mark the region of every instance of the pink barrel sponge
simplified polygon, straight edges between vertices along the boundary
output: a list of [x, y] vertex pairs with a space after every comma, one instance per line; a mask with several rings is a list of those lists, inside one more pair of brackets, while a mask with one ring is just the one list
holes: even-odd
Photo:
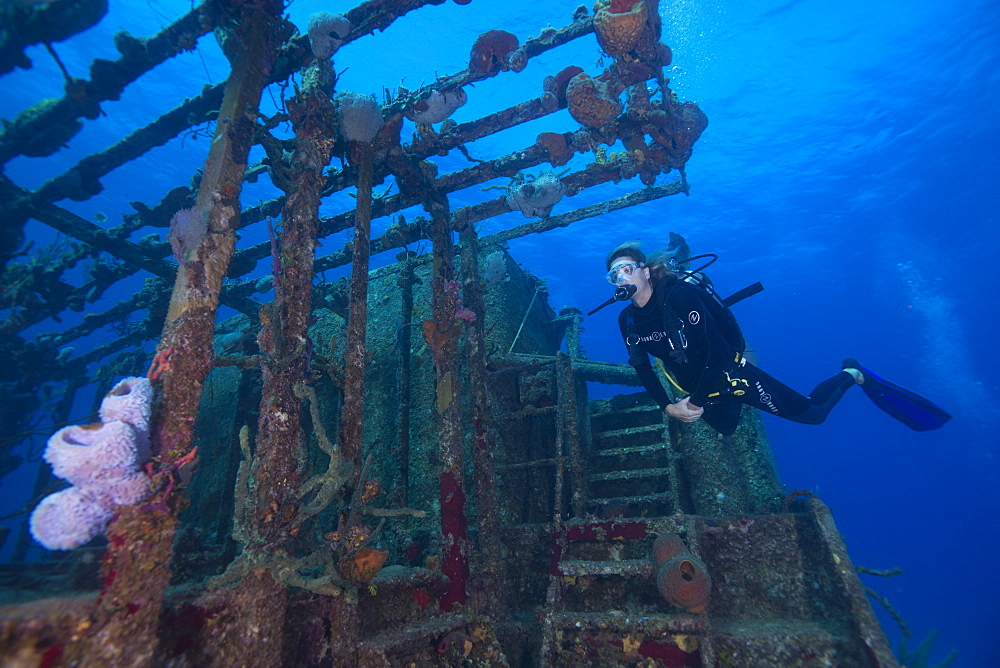
[[35, 540], [50, 550], [70, 550], [84, 544], [103, 533], [114, 512], [114, 505], [109, 498], [88, 489], [76, 487], [71, 487], [44, 498], [32, 513], [29, 522], [30, 531]]
[[132, 425], [119, 421], [79, 426], [72, 426], [61, 429], [50, 438], [43, 457], [52, 467], [54, 475], [78, 486], [100, 486], [111, 480], [138, 471], [140, 464], [148, 458], [148, 437], [138, 435]]
[[54, 475], [71, 483], [72, 487], [45, 497], [33, 511], [29, 523], [33, 537], [46, 548], [56, 550], [72, 549], [85, 543], [103, 532], [117, 505], [132, 505], [144, 500], [151, 493], [151, 480], [141, 467], [151, 457], [148, 430], [153, 392], [150, 382], [144, 378], [126, 378], [115, 386], [102, 401], [100, 412], [102, 422], [60, 429], [49, 440], [43, 457], [52, 467]]
[[153, 396], [153, 389], [149, 379], [142, 377], [130, 377], [122, 380], [105, 396], [100, 407], [99, 413], [102, 422], [121, 421], [133, 426], [137, 431], [143, 434], [148, 433], [148, 425]]

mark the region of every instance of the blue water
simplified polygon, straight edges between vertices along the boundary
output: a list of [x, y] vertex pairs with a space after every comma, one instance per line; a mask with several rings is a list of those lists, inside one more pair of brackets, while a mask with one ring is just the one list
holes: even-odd
[[[621, 241], [639, 237], [652, 249], [666, 241], [669, 230], [684, 234], [694, 251], [720, 254], [711, 276], [724, 293], [761, 279], [767, 289], [735, 310], [767, 371], [804, 392], [838, 368], [842, 357], [856, 357], [882, 374], [934, 398], [956, 416], [939, 432], [916, 434], [877, 411], [858, 391], [850, 393], [822, 427], [808, 427], [764, 417], [785, 486], [816, 491], [831, 507], [855, 562], [874, 568], [902, 567], [904, 576], [865, 581], [895, 605], [919, 641], [935, 628], [940, 631], [932, 662], [957, 648], [960, 666], [995, 666], [1000, 640], [997, 516], [1000, 359], [992, 345], [1000, 320], [996, 304], [1000, 287], [997, 159], [1000, 137], [995, 109], [1000, 108], [1000, 4], [991, 0], [860, 1], [664, 0], [664, 40], [673, 49], [672, 87], [682, 99], [697, 101], [711, 121], [686, 169], [692, 192], [511, 243], [513, 257], [547, 281], [551, 304], [589, 310], [608, 297], [602, 256]], [[476, 35], [498, 27], [524, 38], [570, 23], [577, 1], [474, 1], [468, 6], [445, 3], [415, 11], [385, 31], [347, 45], [334, 57], [342, 88], [376, 95], [403, 85], [411, 89], [464, 68]], [[210, 37], [196, 51], [180, 56], [135, 83], [62, 151], [46, 159], [16, 159], [5, 170], [18, 184], [32, 188], [195, 94], [205, 82], [225, 79], [225, 62]], [[151, 205], [202, 165], [208, 139], [188, 135], [105, 177], [105, 193], [85, 203], [60, 203], [92, 220], [101, 212], [115, 225], [134, 199]], [[464, 122], [540, 94], [542, 77], [573, 63], [596, 75], [601, 68], [596, 42], [586, 37], [533, 60], [525, 71], [477, 84], [453, 118]], [[93, 57], [116, 58], [110, 38], [118, 29], [149, 36], [190, 8], [187, 2], [115, 2], [102, 24], [55, 47], [72, 74], [83, 78]], [[42, 48], [30, 50], [36, 67], [1, 78], [0, 117], [8, 118], [42, 98], [61, 96], [61, 74]], [[529, 146], [538, 132], [575, 128], [566, 111], [468, 145], [474, 157], [488, 158]], [[591, 359], [623, 362], [626, 356], [615, 329], [616, 306], [585, 320], [584, 346]], [[554, 214], [642, 187], [637, 182], [599, 188], [559, 203]], [[297, 0], [288, 11], [300, 29], [315, 10], [346, 11], [352, 3]], [[484, 235], [525, 220], [514, 212], [483, 226]], [[474, 188], [452, 196], [452, 208], [488, 197]], [[265, 184], [247, 190], [245, 204], [273, 195]], [[464, 157], [441, 158], [442, 171], [466, 166]], [[895, 621], [879, 612], [893, 643], [899, 636]], [[52, 235], [32, 223], [30, 236], [42, 243]], [[43, 323], [36, 331], [59, 330], [75, 321]], [[345, 200], [330, 200], [322, 213], [337, 213]], [[323, 246], [335, 250], [344, 239], [330, 239]]]

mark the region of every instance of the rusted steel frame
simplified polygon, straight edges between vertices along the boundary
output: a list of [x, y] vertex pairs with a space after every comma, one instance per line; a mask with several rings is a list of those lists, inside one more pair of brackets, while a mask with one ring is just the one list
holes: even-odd
[[603, 215], [609, 212], [652, 201], [660, 198], [685, 192], [686, 186], [681, 180], [666, 185], [649, 187], [629, 194], [553, 216], [528, 223], [484, 237], [480, 242], [484, 245], [501, 244], [516, 238], [565, 226], [586, 218]]
[[276, 51], [270, 47], [276, 39], [283, 4], [275, 0], [239, 4], [234, 0], [232, 8], [243, 16], [238, 28], [244, 48], [236, 55], [198, 196], [197, 209], [200, 213], [202, 242], [177, 277], [159, 349], [163, 354], [158, 368], [157, 391], [150, 427], [155, 492], [145, 505], [121, 507], [107, 530], [109, 545], [101, 568], [105, 581], [95, 611], [92, 632], [68, 649], [66, 658], [87, 665], [121, 665], [125, 656], [133, 666], [150, 666], [158, 656], [158, 627], [165, 589], [171, 577], [170, 562], [180, 503], [179, 488], [172, 483], [183, 458], [190, 455], [194, 429], [204, 382], [212, 367], [214, 322], [222, 279], [232, 255], [242, 179], [252, 138], [254, 120], [247, 111], [256, 108]]
[[574, 517], [583, 517], [588, 496], [586, 485], [585, 466], [581, 450], [578, 420], [578, 407], [576, 399], [576, 384], [572, 358], [560, 351], [556, 356], [556, 365], [558, 405], [560, 406], [560, 417], [564, 422], [564, 436], [568, 446], [569, 463], [572, 477], [571, 506]]
[[124, 238], [112, 235], [108, 231], [73, 213], [52, 203], [44, 203], [37, 205], [30, 205], [30, 216], [58, 231], [87, 244], [98, 250], [106, 252], [121, 260], [128, 262], [137, 268], [144, 269], [155, 275], [173, 281], [178, 266], [160, 257], [153, 257], [141, 246]]
[[[554, 459], [556, 459], [555, 478], [553, 505], [553, 525], [557, 527], [561, 526], [564, 520], [563, 513], [563, 494], [565, 482], [565, 463], [568, 459], [565, 452], [565, 425], [566, 419], [564, 407], [557, 396], [555, 426]], [[559, 375], [557, 367], [553, 372], [557, 386]]]
[[[122, 56], [116, 61], [95, 59], [90, 67], [91, 81], [76, 81], [73, 95], [67, 94], [54, 105], [39, 114], [29, 123], [8, 126], [0, 134], [0, 165], [21, 154], [17, 147], [28, 141], [28, 137], [48, 131], [54, 126], [71, 124], [81, 117], [96, 119], [99, 113], [97, 107], [101, 102], [119, 99], [126, 86], [161, 63], [185, 50], [193, 50], [199, 37], [211, 31], [215, 23], [213, 13], [204, 9], [217, 3], [211, 2], [200, 5], [149, 39], [138, 39], [128, 35], [116, 37]], [[81, 97], [86, 100], [86, 106], [79, 101]]]
[[[117, 281], [133, 274], [141, 268], [169, 281], [173, 281], [178, 267], [173, 263], [146, 253], [144, 248], [97, 226], [83, 218], [54, 204], [47, 204], [32, 213], [34, 217], [61, 232], [130, 263], [129, 267], [121, 268]], [[52, 307], [39, 309], [31, 314], [17, 314], [0, 325], [0, 333], [15, 333], [61, 312], [75, 298], [84, 304], [87, 296], [95, 289], [96, 281], [90, 281], [74, 291], [66, 299], [61, 308]], [[114, 314], [119, 312], [120, 304], [102, 314], [88, 315], [72, 336], [65, 332], [58, 335], [58, 343], [52, 345], [64, 345], [75, 338], [89, 334], [100, 326], [115, 319]], [[222, 292], [221, 302], [252, 317], [256, 317], [258, 305], [227, 286]]]
[[[259, 343], [268, 360], [262, 367], [262, 388], [254, 467], [256, 510], [248, 549], [291, 554], [298, 500], [296, 493], [301, 429], [301, 403], [294, 386], [307, 380], [313, 271], [320, 193], [325, 181], [323, 170], [329, 161], [336, 133], [333, 102], [330, 96], [334, 85], [333, 64], [328, 60], [316, 60], [304, 73], [302, 90], [287, 104], [297, 140], [289, 167], [275, 165], [276, 170], [288, 171], [288, 175], [273, 179], [288, 193], [283, 211], [278, 256], [281, 271], [275, 270], [273, 301], [262, 309]], [[362, 182], [359, 186], [359, 210], [370, 192]], [[362, 269], [367, 273], [367, 262]]]
[[[192, 125], [191, 119], [206, 119], [212, 115], [219, 102], [225, 84], [219, 84], [186, 102], [107, 150], [87, 157], [68, 172], [47, 182], [31, 198], [36, 206], [43, 200], [53, 201], [72, 194], [83, 183], [87, 183], [90, 191], [100, 192], [99, 177], [124, 164], [122, 156], [129, 160], [170, 139], [161, 133], [167, 132], [174, 136]], [[449, 132], [445, 142], [430, 142], [425, 148], [424, 157], [446, 150], [491, 133], [496, 123], [503, 122], [504, 127], [534, 119], [558, 109], [548, 109], [542, 103], [542, 98], [536, 98], [476, 121], [464, 124], [456, 131]], [[592, 31], [592, 25], [588, 16], [544, 38], [530, 38], [523, 47], [531, 57]], [[347, 14], [349, 19], [362, 21], [372, 29], [385, 27], [401, 14], [427, 3], [415, 2], [406, 7], [393, 6], [388, 22], [376, 24], [369, 20], [383, 2], [365, 3]], [[284, 58], [285, 68], [275, 68], [270, 81], [274, 82], [287, 77], [297, 69], [296, 61], [308, 52], [306, 35], [289, 41], [282, 50], [283, 55], [296, 56]], [[261, 220], [271, 210], [276, 213], [282, 205], [282, 197], [260, 206], [256, 215], [245, 212], [240, 227]], [[237, 267], [244, 267], [252, 256], [261, 260], [269, 251], [266, 243], [251, 250], [251, 255], [238, 254], [233, 263]], [[254, 305], [245, 300], [237, 300], [237, 304], [227, 304], [251, 316]], [[423, 88], [412, 97], [416, 99], [434, 89], [437, 84]], [[352, 41], [364, 33], [356, 29], [345, 41]], [[350, 182], [346, 179], [327, 193], [349, 186]], [[398, 210], [417, 203], [410, 201], [401, 205]], [[345, 225], [323, 235], [346, 229]], [[85, 191], [76, 191], [77, 195], [83, 196]], [[107, 252], [117, 255], [112, 249]]]
[[[82, 311], [87, 303], [96, 301], [113, 282], [107, 283], [94, 279], [77, 288], [62, 292], [58, 300], [52, 299], [15, 313], [6, 321], [0, 324], [0, 334], [17, 333], [50, 317], [58, 320], [58, 315], [66, 309]], [[101, 314], [88, 314], [82, 324], [63, 332], [38, 335], [35, 339], [42, 345], [53, 347], [65, 344], [125, 315], [121, 310], [124, 302], [120, 303]], [[120, 265], [107, 271], [114, 276], [114, 282], [138, 272], [138, 269], [130, 266]], [[66, 284], [60, 279], [56, 279], [51, 283], [61, 287]], [[134, 298], [125, 301], [135, 301]]]
[[[566, 175], [560, 179], [572, 197], [587, 188], [609, 182], [622, 180], [617, 163], [590, 163], [586, 168]], [[456, 228], [460, 229], [464, 225], [473, 223], [512, 211], [504, 196], [456, 210], [454, 217]], [[651, 187], [639, 192], [644, 195], [632, 194], [639, 198], [637, 203], [649, 200], [643, 198], [656, 199], [655, 192], [650, 193]], [[667, 194], [675, 194], [684, 190], [679, 185], [682, 181], [662, 187], [679, 186]], [[558, 216], [543, 218], [540, 222], [553, 221], [572, 212]], [[622, 200], [624, 196], [610, 201], [610, 206], [614, 206]], [[602, 214], [613, 209], [605, 210], [604, 203], [597, 205]], [[524, 225], [506, 230], [508, 231], [523, 229]], [[631, 203], [623, 203], [618, 208], [631, 205]]]
[[[77, 339], [88, 335], [138, 309], [147, 308], [151, 311], [166, 311], [166, 300], [170, 294], [163, 292], [162, 283], [158, 282], [151, 287], [145, 287], [136, 295], [112, 307], [104, 312], [86, 315], [82, 324], [62, 332], [46, 333], [36, 337], [40, 345], [52, 348], [66, 345]], [[113, 353], [159, 336], [162, 319], [151, 312], [141, 323], [137, 324], [132, 333], [123, 337], [119, 337], [107, 344], [71, 360], [69, 364], [73, 364], [77, 360], [84, 364], [94, 363]], [[254, 319], [258, 317], [260, 305], [254, 301], [237, 296], [238, 297], [219, 300]], [[222, 295], [229, 293], [229, 289], [224, 289]]]
[[152, 149], [165, 143], [194, 124], [192, 118], [209, 120], [222, 102], [225, 84], [217, 84], [196, 97], [180, 105], [101, 151], [88, 155], [63, 174], [49, 179], [31, 194], [28, 206], [34, 208], [65, 198], [77, 201], [83, 201], [103, 191], [99, 179], [114, 170], [143, 155]]
[[[682, 613], [658, 616], [618, 614], [613, 613], [567, 612], [558, 614], [559, 627], [563, 629], [571, 629], [576, 633], [586, 632], [601, 633], [643, 633], [654, 638], [660, 638], [678, 634], [696, 634], [703, 637], [710, 632], [707, 616]], [[713, 663], [701, 665], [719, 665]]]
[[535, 460], [513, 464], [500, 465], [497, 469], [506, 471], [511, 470], [516, 470], [558, 465], [566, 463], [566, 459], [562, 457], [552, 458]]
[[[393, 100], [382, 108], [386, 116], [403, 112], [415, 102], [428, 96], [434, 91], [450, 90], [494, 76], [499, 73], [485, 73], [471, 72], [467, 69], [447, 76], [440, 77], [432, 83]], [[569, 42], [593, 31], [593, 19], [589, 16], [585, 15], [578, 18], [574, 17], [574, 22], [560, 29], [543, 31], [543, 36], [528, 38], [518, 50], [528, 59]]]
[[832, 557], [834, 570], [850, 606], [854, 623], [857, 627], [858, 636], [864, 644], [867, 653], [878, 668], [899, 668], [899, 664], [894, 655], [866, 596], [864, 585], [860, 580], [828, 506], [817, 497], [810, 495], [808, 506], [811, 516], [816, 524], [827, 551]]
[[101, 313], [87, 314], [82, 323], [66, 330], [41, 337], [46, 346], [54, 348], [60, 347], [76, 339], [89, 334], [99, 328], [127, 317], [136, 310], [142, 308], [142, 303], [152, 296], [144, 289]]
[[353, 251], [347, 338], [345, 356], [345, 378], [342, 414], [338, 442], [345, 460], [354, 463], [355, 485], [359, 480], [362, 458], [362, 434], [364, 403], [364, 394], [369, 268], [369, 248], [373, 162], [372, 146], [368, 143], [358, 151], [360, 157], [356, 213], [357, 219], [352, 243]]
[[560, 312], [560, 314], [556, 321], [564, 323], [566, 328], [564, 334], [567, 345], [567, 352], [574, 362], [583, 359], [584, 355], [581, 344], [581, 334], [582, 312], [580, 309], [573, 307], [565, 307]]
[[[143, 309], [156, 310], [158, 305], [166, 306], [165, 291], [168, 282], [161, 279], [147, 279], [147, 282], [141, 290], [127, 299], [121, 301], [114, 306], [100, 313], [88, 313], [80, 324], [62, 331], [41, 334], [36, 339], [40, 345], [50, 348], [57, 348], [66, 345], [74, 340], [90, 334], [104, 326], [126, 318], [136, 310]], [[155, 334], [150, 334], [148, 338], [152, 338], [157, 335], [159, 331]]]
[[[406, 151], [406, 160], [417, 161], [496, 132], [495, 116], [508, 115], [523, 118], [523, 122], [540, 118], [559, 109], [546, 110], [541, 107], [541, 98], [535, 98], [479, 120], [464, 124], [444, 135], [438, 135], [438, 141], [428, 142], [419, 152], [410, 147]], [[549, 158], [546, 150], [536, 143], [523, 150], [440, 177], [434, 185], [441, 192], [448, 193], [541, 164]], [[373, 217], [387, 216], [420, 203], [420, 193], [401, 193], [378, 199], [373, 206]], [[249, 270], [255, 262], [264, 258], [270, 253], [269, 244], [264, 242], [237, 252], [232, 264], [236, 268]], [[354, 223], [354, 210], [321, 219], [320, 237], [326, 237], [349, 228]], [[248, 210], [242, 215], [241, 227], [262, 220], [269, 212], [280, 208], [281, 196]], [[353, 182], [349, 174], [342, 172], [329, 179], [323, 195], [328, 195], [352, 186]], [[374, 178], [381, 180], [390, 175], [390, 169], [379, 169]], [[350, 262], [348, 251], [336, 251], [346, 256], [341, 264]], [[391, 245], [374, 252], [380, 252], [399, 245]]]
[[440, 571], [450, 579], [448, 589], [440, 600], [441, 609], [449, 613], [457, 605], [464, 605], [467, 600], [466, 584], [469, 573], [469, 548], [464, 471], [462, 416], [459, 398], [460, 383], [457, 344], [462, 331], [461, 321], [457, 316], [458, 286], [454, 276], [454, 251], [447, 199], [432, 191], [426, 206], [431, 215], [431, 239], [433, 246], [432, 305], [433, 319], [424, 321], [424, 337], [433, 355], [435, 366], [435, 382], [440, 466], [439, 485], [442, 560]]
[[[516, 125], [540, 118], [565, 108], [565, 104], [549, 95], [542, 95], [475, 120], [456, 125], [445, 133], [418, 139], [405, 146], [407, 160], [416, 161], [457, 147]], [[485, 163], [440, 178], [435, 186], [445, 193], [498, 177], [492, 173], [485, 175], [479, 173], [496, 171], [508, 176], [519, 170], [545, 162], [549, 158], [546, 150], [537, 143], [522, 151], [517, 151]], [[591, 17], [585, 17], [556, 32], [551, 39], [529, 39], [523, 47], [528, 49], [532, 56], [593, 31]], [[436, 83], [397, 99], [382, 107], [384, 117], [400, 113], [416, 101], [435, 90], [453, 88], [465, 81], [464, 72], [439, 79]], [[419, 202], [419, 195], [401, 194], [380, 199], [375, 206], [376, 217], [407, 208]], [[320, 236], [324, 237], [348, 228], [353, 216], [351, 211], [322, 220]], [[251, 260], [260, 260], [268, 254], [267, 244], [259, 244], [237, 254], [233, 264], [242, 267]], [[261, 219], [279, 206], [276, 199], [246, 211], [241, 225], [246, 225]], [[330, 194], [353, 185], [349, 175], [342, 172], [330, 180], [324, 194]], [[645, 80], [635, 71], [627, 70], [621, 74], [622, 85], [629, 86]], [[378, 181], [389, 175], [389, 170], [380, 170], [374, 175]]]
[[400, 357], [400, 369], [398, 390], [399, 406], [397, 426], [397, 443], [394, 449], [394, 457], [399, 467], [399, 471], [395, 502], [399, 507], [408, 507], [410, 444], [410, 404], [411, 382], [412, 336], [411, 318], [413, 318], [415, 270], [415, 265], [409, 253], [403, 251], [398, 258], [402, 266], [399, 282], [401, 297], [400, 321], [402, 325], [396, 336]]
[[[206, 2], [179, 19], [152, 38], [142, 40], [129, 36], [122, 39], [121, 44], [126, 53], [116, 61], [95, 60], [91, 66], [92, 81], [84, 82], [83, 94], [91, 106], [86, 109], [69, 94], [31, 123], [21, 126], [20, 136], [14, 136], [9, 128], [0, 134], [0, 166], [21, 153], [13, 148], [24, 141], [24, 137], [35, 134], [54, 125], [74, 122], [80, 116], [97, 118], [96, 105], [105, 100], [117, 100], [126, 86], [148, 71], [181, 51], [194, 49], [198, 38], [211, 31], [219, 20], [215, 2]], [[383, 30], [402, 15], [427, 4], [438, 4], [428, 0], [372, 0], [361, 4], [345, 13], [353, 27], [343, 43], [348, 43], [379, 30]], [[227, 82], [223, 82], [192, 98], [156, 121], [132, 134], [145, 134], [168, 117], [180, 118], [182, 122], [170, 135], [145, 149], [142, 153], [202, 121], [188, 122], [189, 117], [203, 118], [204, 111], [216, 110]], [[271, 83], [284, 79], [313, 60], [308, 45], [308, 35], [302, 33], [281, 47], [283, 59], [267, 81]]]
[[460, 232], [461, 274], [463, 289], [463, 306], [476, 315], [466, 328], [466, 349], [470, 398], [472, 447], [479, 531], [479, 558], [476, 562], [477, 581], [474, 586], [476, 591], [473, 601], [479, 614], [489, 614], [497, 610], [501, 600], [498, 581], [502, 567], [500, 524], [496, 473], [493, 456], [496, 437], [490, 425], [490, 399], [487, 386], [485, 322], [487, 318], [483, 284], [480, 278], [478, 236], [473, 228], [468, 227]]
[[[485, 237], [481, 241], [482, 246], [502, 243], [518, 237], [566, 226], [577, 221], [687, 191], [687, 184], [681, 180], [662, 186], [655, 186], [610, 200], [528, 223]], [[482, 220], [511, 211], [503, 196], [474, 206], [459, 208], [452, 216], [453, 229], [460, 230]], [[412, 225], [391, 227], [385, 234], [371, 241], [372, 253], [378, 253], [413, 243], [427, 236], [425, 230], [419, 225]], [[573, 188], [578, 190], [615, 179], [615, 175], [612, 170], [600, 169], [595, 177], [585, 170], [567, 176]], [[316, 271], [320, 272], [350, 263], [350, 250], [345, 248], [316, 259]], [[525, 150], [529, 154], [537, 145]]]
[[[576, 360], [574, 364], [574, 371], [577, 379], [612, 384], [638, 386], [639, 382], [633, 368], [626, 364], [611, 363], [588, 360]], [[522, 369], [533, 368], [553, 363], [554, 358], [550, 356], [533, 356], [521, 353], [499, 354], [490, 357], [490, 369], [492, 373], [503, 373]]]
[[548, 355], [535, 355], [527, 353], [495, 353], [490, 356], [490, 369], [491, 373], [518, 372], [525, 370], [534, 369], [554, 364], [555, 360], [554, 356]]
[[144, 341], [148, 340], [153, 337], [145, 332], [138, 330], [128, 335], [120, 338], [105, 345], [81, 355], [73, 360], [75, 363], [88, 364], [99, 362], [110, 355], [122, 350], [140, 345]]
[[567, 106], [556, 101], [548, 103], [544, 95], [498, 111], [475, 120], [459, 124], [443, 133], [430, 137], [417, 139], [404, 147], [409, 155], [426, 158], [444, 151], [450, 151], [460, 146], [524, 123], [541, 118], [561, 110]]

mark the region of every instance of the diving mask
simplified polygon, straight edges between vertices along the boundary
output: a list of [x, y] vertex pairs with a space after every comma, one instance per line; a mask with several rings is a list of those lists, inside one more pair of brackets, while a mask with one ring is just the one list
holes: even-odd
[[635, 270], [646, 266], [644, 262], [625, 261], [614, 264], [606, 276], [607, 281], [613, 285], [617, 284], [620, 277], [629, 278], [634, 274]]

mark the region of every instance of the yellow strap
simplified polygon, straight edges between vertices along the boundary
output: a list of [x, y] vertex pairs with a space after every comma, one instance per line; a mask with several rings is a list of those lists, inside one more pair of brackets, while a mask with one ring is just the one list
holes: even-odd
[[673, 378], [665, 368], [662, 362], [659, 358], [654, 358], [659, 369], [666, 377], [673, 387], [683, 394], [687, 395], [691, 393], [684, 390]]

